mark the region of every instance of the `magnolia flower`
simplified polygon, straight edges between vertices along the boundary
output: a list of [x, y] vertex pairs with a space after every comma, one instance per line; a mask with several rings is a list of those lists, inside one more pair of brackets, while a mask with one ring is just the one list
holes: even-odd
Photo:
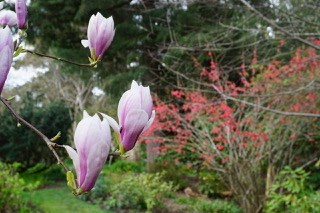
[[23, 29], [26, 28], [27, 16], [27, 9], [26, 0], [16, 0], [15, 6], [15, 10], [17, 15], [17, 21], [19, 29]]
[[133, 81], [130, 90], [126, 91], [122, 96], [119, 102], [118, 109], [118, 113], [119, 125], [115, 120], [109, 116], [104, 114], [103, 115], [109, 122], [110, 126], [119, 134], [120, 140], [120, 151], [123, 153], [132, 149], [133, 149], [139, 136], [148, 129], [151, 125], [153, 121], [155, 116], [155, 111], [151, 109], [153, 109], [153, 104], [151, 95], [149, 87], [145, 87], [138, 85], [136, 81]]
[[103, 56], [103, 55], [106, 50], [110, 45], [113, 39], [115, 33], [114, 26], [114, 22], [112, 17], [107, 18], [103, 17], [98, 11], [97, 15], [92, 15], [89, 21], [87, 32], [87, 34], [88, 40], [82, 40], [81, 42], [84, 47], [89, 47], [91, 54], [91, 59], [95, 61], [100, 60]]
[[93, 116], [89, 116], [85, 110], [83, 114], [83, 118], [78, 124], [75, 131], [74, 138], [75, 145], [77, 152], [69, 146], [64, 146], [69, 155], [73, 162], [77, 177], [77, 187], [76, 191], [78, 195], [79, 194], [89, 191], [93, 188], [97, 178], [108, 156], [111, 144], [111, 137], [110, 128], [107, 120], [105, 119], [101, 120], [99, 116], [96, 114]]
[[17, 25], [17, 16], [15, 12], [8, 10], [1, 10], [0, 13], [0, 25], [3, 26], [13, 26]]
[[8, 26], [4, 28], [5, 29], [0, 28], [0, 93], [1, 95], [9, 70], [10, 70], [13, 58], [13, 54], [14, 48], [12, 35], [10, 30]]

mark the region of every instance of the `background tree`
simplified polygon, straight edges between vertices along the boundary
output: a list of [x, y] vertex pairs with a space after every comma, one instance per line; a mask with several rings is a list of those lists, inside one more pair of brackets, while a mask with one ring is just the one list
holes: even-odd
[[[43, 163], [48, 166], [56, 162], [46, 144], [42, 142], [40, 138], [26, 127], [23, 126], [17, 127], [17, 122], [13, 117], [9, 116], [9, 112], [4, 110], [1, 115], [1, 128], [0, 137], [2, 142], [0, 146], [1, 160], [9, 163], [18, 162], [22, 164], [22, 168], [23, 170], [33, 166], [39, 163]], [[69, 116], [69, 109], [61, 102], [53, 102], [47, 105], [43, 105], [42, 99], [42, 95], [30, 92], [27, 92], [27, 98], [23, 99], [23, 104], [20, 109], [21, 116], [31, 123], [35, 124], [35, 127], [42, 131], [46, 135], [51, 138], [55, 136], [60, 131], [62, 134], [58, 141], [59, 145], [67, 141], [67, 133], [71, 125], [72, 120]]]
[[[45, 45], [49, 51], [58, 55], [78, 60], [89, 55], [88, 51], [81, 47], [80, 40], [86, 37], [86, 26], [91, 15], [99, 11], [106, 16], [113, 15], [116, 26], [116, 35], [112, 45], [102, 63], [97, 70], [105, 91], [119, 97], [123, 88], [127, 86], [133, 78], [151, 82], [156, 86], [161, 94], [170, 94], [170, 88], [183, 86], [183, 77], [178, 73], [182, 73], [187, 77], [191, 78], [198, 77], [197, 73], [192, 64], [195, 59], [201, 63], [205, 58], [199, 58], [200, 53], [211, 51], [224, 74], [233, 81], [242, 84], [239, 80], [240, 64], [247, 64], [253, 59], [258, 59], [262, 63], [266, 63], [276, 57], [280, 60], [287, 60], [301, 42], [295, 38], [307, 39], [311, 36], [316, 36], [318, 16], [311, 14], [316, 14], [317, 5], [308, 1], [251, 1], [247, 2], [266, 18], [272, 21], [281, 28], [289, 32], [292, 36], [285, 35], [279, 30], [252, 11], [242, 1], [178, 1], [174, 2], [154, 1], [133, 1], [121, 0], [105, 1], [101, 0], [87, 1], [75, 1], [67, 4], [57, 0], [43, 2], [35, 0], [30, 3], [30, 20], [36, 27], [30, 26], [30, 41], [40, 47]], [[69, 72], [83, 70], [83, 75], [89, 72], [87, 69], [64, 66], [60, 70]], [[56, 16], [57, 9], [62, 14], [68, 14], [63, 20], [51, 21], [52, 16]], [[289, 45], [282, 47], [281, 55], [277, 53], [277, 48], [284, 38]], [[64, 36], [72, 37], [72, 41], [64, 38]], [[47, 21], [40, 21], [39, 17]]]

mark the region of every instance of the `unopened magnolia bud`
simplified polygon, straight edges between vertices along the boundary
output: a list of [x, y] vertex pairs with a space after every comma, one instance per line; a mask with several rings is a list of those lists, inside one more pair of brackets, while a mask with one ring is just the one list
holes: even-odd
[[122, 154], [127, 151], [133, 149], [140, 135], [144, 132], [150, 127], [153, 122], [155, 116], [155, 112], [153, 109], [153, 104], [151, 95], [149, 87], [145, 87], [138, 85], [136, 81], [133, 81], [130, 90], [126, 91], [122, 96], [119, 102], [118, 109], [118, 114], [119, 124], [112, 118], [110, 116], [104, 115], [108, 120], [111, 127], [119, 134], [120, 140], [120, 150]]
[[0, 28], [0, 95], [1, 95], [6, 79], [12, 64], [14, 47], [13, 46], [13, 40], [11, 32], [8, 26], [3, 29]]
[[3, 26], [11, 26], [9, 27], [17, 25], [17, 17], [15, 12], [8, 10], [1, 10], [0, 13], [0, 25]]
[[[72, 148], [68, 146], [64, 146], [70, 157], [73, 161], [74, 166], [77, 176], [75, 193], [78, 194], [89, 191], [94, 187], [96, 180], [108, 156], [111, 144], [111, 137], [110, 128], [107, 120], [105, 119], [101, 120], [97, 114], [90, 116], [84, 111], [84, 115], [82, 119], [77, 126], [74, 136], [74, 140], [76, 151]], [[68, 182], [68, 185], [74, 188], [71, 178]]]
[[87, 32], [87, 35], [88, 39], [86, 40], [82, 40], [81, 42], [84, 47], [89, 47], [92, 61], [90, 60], [91, 64], [102, 59], [103, 55], [106, 50], [110, 45], [113, 39], [115, 33], [114, 26], [114, 22], [112, 17], [107, 18], [103, 17], [99, 12], [95, 15], [92, 15], [89, 21]]
[[15, 10], [17, 15], [17, 21], [19, 29], [23, 29], [27, 28], [27, 9], [26, 0], [16, 0], [15, 6]]

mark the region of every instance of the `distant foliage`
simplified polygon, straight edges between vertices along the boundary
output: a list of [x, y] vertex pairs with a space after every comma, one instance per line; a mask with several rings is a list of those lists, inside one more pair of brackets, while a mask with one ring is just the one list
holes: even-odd
[[[154, 123], [147, 133], [146, 142], [154, 142], [159, 144], [157, 151], [161, 153], [173, 152], [179, 161], [188, 162], [184, 157], [194, 158], [196, 153], [204, 165], [212, 166], [213, 161], [218, 165], [228, 161], [228, 141], [234, 141], [233, 145], [241, 149], [257, 149], [267, 143], [274, 141], [286, 140], [291, 142], [281, 145], [290, 145], [295, 141], [309, 141], [304, 148], [316, 147], [315, 141], [320, 137], [317, 133], [319, 129], [318, 120], [314, 118], [298, 117], [290, 117], [268, 112], [258, 107], [260, 106], [286, 112], [300, 112], [319, 113], [320, 97], [316, 90], [317, 83], [313, 80], [319, 77], [320, 63], [314, 59], [318, 56], [312, 48], [304, 49], [299, 48], [287, 64], [277, 60], [272, 61], [266, 65], [259, 65], [255, 53], [251, 64], [241, 64], [241, 70], [238, 82], [234, 82], [227, 79], [220, 70], [219, 64], [215, 62], [213, 54], [209, 52], [207, 57], [210, 62], [208, 67], [195, 61], [193, 66], [198, 67], [201, 78], [198, 89], [182, 90], [171, 90], [171, 102], [163, 101], [159, 97], [155, 99], [157, 115]], [[219, 95], [218, 91], [236, 100], [229, 99]], [[256, 107], [248, 105], [244, 102], [258, 105]], [[273, 122], [277, 122], [277, 128], [273, 128]], [[297, 146], [297, 152], [304, 152]]]
[[140, 163], [139, 165], [139, 163], [123, 160], [117, 160], [117, 161], [108, 166], [108, 172], [112, 173], [117, 172], [132, 172], [139, 173], [143, 172], [144, 168], [144, 166]]
[[176, 190], [171, 182], [164, 182], [162, 179], [162, 174], [158, 173], [152, 174], [143, 173], [138, 175], [130, 175], [121, 180], [117, 183], [111, 186], [111, 196], [108, 200], [110, 207], [122, 209], [147, 209], [147, 212], [151, 212], [157, 206], [161, 205], [164, 197], [169, 195]]
[[189, 212], [193, 212], [206, 213], [210, 212], [211, 213], [240, 213], [242, 212], [240, 208], [232, 202], [228, 201], [216, 200], [211, 200], [200, 198], [194, 198], [180, 197], [175, 200], [176, 202], [180, 204], [185, 205], [185, 210]]
[[78, 44], [78, 48], [80, 45], [79, 28], [74, 25], [73, 21], [81, 2], [80, 0], [69, 1], [53, 0], [49, 0], [47, 1], [32, 1], [28, 8], [29, 21], [28, 38], [29, 39], [38, 45], [41, 44], [44, 48], [44, 49], [51, 45], [69, 47], [73, 44]]
[[[111, 209], [116, 211], [127, 210], [139, 210], [151, 212], [157, 207], [164, 207], [162, 203], [165, 197], [171, 196], [176, 189], [172, 182], [167, 182], [163, 180], [163, 173], [157, 173], [152, 174], [144, 173], [137, 174], [129, 172], [125, 168], [126, 172], [117, 169], [116, 173], [114, 169], [108, 170], [107, 175], [100, 175], [93, 190], [87, 194], [80, 195], [80, 199], [98, 205], [104, 209]], [[128, 168], [132, 166], [132, 164], [128, 164]]]
[[65, 181], [66, 175], [65, 176], [65, 171], [63, 169], [60, 165], [56, 164], [53, 165], [48, 168], [48, 165], [47, 165], [43, 163], [39, 163], [33, 167], [31, 167], [22, 173], [20, 173], [21, 177], [28, 183], [32, 183], [34, 187], [39, 188], [41, 188], [47, 185], [56, 183], [57, 182], [61, 181]]
[[[1, 121], [0, 126], [0, 159], [6, 162], [18, 162], [22, 164], [22, 170], [33, 166], [41, 162], [49, 165], [55, 162], [55, 159], [45, 143], [33, 132], [24, 126], [17, 127], [16, 121], [7, 111], [3, 111], [0, 116]], [[49, 138], [54, 137], [60, 130], [62, 134], [61, 138], [56, 142], [61, 143], [67, 143], [67, 132], [71, 125], [71, 120], [69, 114], [69, 109], [64, 104], [57, 102], [52, 103], [47, 106], [43, 106], [31, 99], [27, 100], [20, 110], [20, 114], [23, 118], [31, 123]]]
[[159, 157], [153, 167], [151, 171], [152, 172], [163, 171], [163, 180], [170, 182], [172, 182], [177, 188], [177, 190], [183, 190], [191, 185], [195, 184], [194, 183], [190, 177], [195, 177], [196, 175], [196, 170], [191, 169], [187, 167], [182, 164], [178, 165], [170, 158], [170, 154], [166, 155], [164, 155]]
[[221, 181], [221, 176], [216, 173], [218, 172], [212, 171], [204, 171], [199, 173], [199, 178], [198, 189], [201, 193], [206, 195], [210, 197], [213, 197], [218, 195], [225, 190], [226, 190], [222, 180]]

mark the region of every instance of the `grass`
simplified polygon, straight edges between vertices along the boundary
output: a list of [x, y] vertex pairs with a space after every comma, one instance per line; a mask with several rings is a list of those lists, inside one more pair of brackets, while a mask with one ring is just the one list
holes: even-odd
[[[36, 189], [30, 192], [25, 192], [23, 195], [24, 200], [34, 206], [33, 212], [50, 213], [62, 212], [67, 213], [79, 212], [84, 213], [97, 213], [108, 212], [105, 208], [110, 204], [107, 202], [99, 202], [98, 198], [102, 199], [101, 195], [108, 193], [108, 189], [104, 188], [116, 183], [132, 174], [140, 174], [143, 170], [143, 166], [136, 163], [119, 161], [111, 165], [104, 167], [102, 172], [101, 177], [105, 181], [101, 183], [97, 182], [97, 190], [87, 195], [90, 198], [87, 200], [94, 200], [101, 204], [101, 208], [97, 205], [91, 204], [80, 199], [73, 195], [66, 185], [64, 172], [62, 171], [60, 167], [54, 166], [48, 169], [39, 170], [40, 166], [35, 167], [20, 175], [25, 181], [25, 182], [36, 187], [46, 187], [41, 189]], [[164, 199], [164, 205], [168, 212], [184, 212], [215, 213], [241, 213], [240, 209], [235, 204], [231, 202], [220, 200], [212, 200], [204, 198], [195, 198], [187, 197], [183, 194], [176, 194], [175, 196]], [[140, 212], [134, 208], [130, 211], [126, 208], [123, 212]]]
[[98, 213], [107, 212], [104, 210], [102, 210], [97, 206], [89, 204], [79, 199], [73, 195], [67, 187], [57, 187], [55, 188], [43, 189], [37, 190], [30, 192], [26, 192], [23, 196], [25, 200], [32, 203], [37, 206], [41, 212], [48, 213], [58, 213], [56, 212], [71, 213], [77, 212], [86, 213]]
[[[98, 205], [94, 205], [86, 202], [80, 199], [73, 195], [66, 185], [65, 175], [61, 167], [54, 165], [51, 168], [43, 169], [41, 163], [25, 172], [20, 175], [26, 183], [31, 185], [38, 189], [35, 189], [29, 192], [26, 192], [22, 195], [25, 201], [32, 204], [38, 211], [46, 213], [58, 213], [56, 212], [71, 213], [77, 212], [86, 213], [97, 213], [108, 212], [105, 210], [100, 209]], [[41, 187], [43, 189], [40, 189], [37, 187]]]

